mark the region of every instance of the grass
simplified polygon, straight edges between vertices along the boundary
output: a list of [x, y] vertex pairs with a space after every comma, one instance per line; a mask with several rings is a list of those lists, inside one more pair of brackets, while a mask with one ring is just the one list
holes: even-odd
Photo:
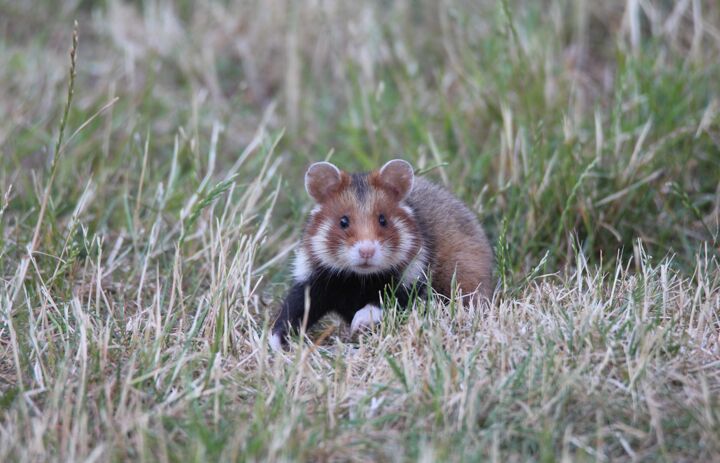
[[[429, 461], [719, 461], [720, 455], [720, 10], [713, 2], [521, 0], [320, 3], [316, 2], [65, 2], [0, 0], [0, 391], [0, 461], [416, 460]], [[460, 307], [453, 301], [418, 301], [408, 313], [388, 306], [382, 328], [357, 340], [333, 319], [283, 355], [269, 353], [266, 328], [288, 283], [288, 261], [310, 204], [302, 188], [303, 169], [312, 161], [329, 158], [346, 169], [370, 169], [395, 156], [408, 159], [424, 174], [449, 187], [479, 214], [496, 246], [500, 290], [490, 308]], [[73, 21], [78, 20], [79, 42], [73, 45]]]

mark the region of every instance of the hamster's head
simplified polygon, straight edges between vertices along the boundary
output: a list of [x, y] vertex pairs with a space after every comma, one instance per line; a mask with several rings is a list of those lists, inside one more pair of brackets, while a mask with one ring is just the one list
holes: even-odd
[[309, 265], [313, 267], [322, 266], [332, 271], [370, 274], [396, 270], [400, 271], [413, 260], [421, 245], [420, 230], [412, 210], [405, 202], [413, 187], [414, 177], [412, 166], [404, 160], [392, 160], [378, 170], [367, 173], [348, 173], [327, 162], [319, 162], [311, 165], [305, 174], [305, 188], [316, 204], [307, 223], [302, 246]]

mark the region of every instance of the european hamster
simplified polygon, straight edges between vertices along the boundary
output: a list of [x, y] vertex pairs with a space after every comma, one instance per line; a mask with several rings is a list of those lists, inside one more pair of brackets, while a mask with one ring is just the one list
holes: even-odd
[[385, 290], [393, 290], [400, 305], [405, 306], [413, 290], [423, 292], [429, 280], [434, 291], [450, 297], [453, 278], [463, 294], [473, 294], [477, 301], [491, 298], [493, 290], [493, 253], [487, 238], [475, 215], [459, 200], [443, 188], [415, 175], [412, 167], [408, 162], [396, 159], [369, 173], [348, 173], [327, 162], [313, 163], [305, 173], [305, 188], [316, 204], [305, 226], [292, 271], [294, 283], [283, 303], [272, 329], [271, 347], [279, 350], [287, 341], [287, 334], [302, 326], [305, 315], [306, 297], [309, 304], [306, 325], [308, 329], [328, 312], [335, 312], [350, 324], [353, 331], [378, 323], [382, 319], [381, 296]]

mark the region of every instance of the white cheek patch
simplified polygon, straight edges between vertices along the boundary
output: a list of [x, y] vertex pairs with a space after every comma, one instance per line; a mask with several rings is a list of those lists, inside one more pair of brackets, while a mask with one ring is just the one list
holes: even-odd
[[412, 209], [408, 206], [403, 204], [399, 207], [410, 217], [414, 217], [414, 213]]
[[405, 261], [408, 257], [412, 249], [414, 240], [410, 234], [406, 223], [400, 219], [396, 221], [396, 226], [400, 240], [397, 252], [397, 259], [398, 263]]
[[329, 222], [323, 222], [318, 228], [317, 233], [312, 236], [310, 240], [310, 245], [312, 253], [316, 257], [322, 262], [328, 265], [332, 265], [333, 261], [331, 258], [330, 252], [327, 246], [327, 242], [331, 226]]
[[372, 304], [367, 304], [366, 306], [356, 312], [351, 323], [351, 333], [371, 328], [382, 320], [382, 309]]
[[426, 281], [425, 271], [427, 264], [427, 251], [422, 247], [417, 254], [406, 268], [401, 278], [401, 284], [407, 288], [411, 288], [416, 282]]
[[300, 246], [296, 253], [294, 263], [293, 262], [292, 274], [294, 281], [300, 283], [307, 281], [312, 273], [312, 269], [311, 265], [310, 260], [304, 247]]
[[354, 265], [355, 261], [353, 258], [353, 248], [347, 246], [343, 244], [340, 248], [337, 258], [338, 265], [344, 268], [351, 267]]

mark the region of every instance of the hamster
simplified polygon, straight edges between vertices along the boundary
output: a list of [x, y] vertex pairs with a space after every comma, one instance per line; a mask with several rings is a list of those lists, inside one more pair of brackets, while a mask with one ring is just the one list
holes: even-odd
[[346, 173], [327, 161], [311, 164], [305, 175], [305, 189], [316, 203], [305, 226], [292, 269], [294, 283], [282, 304], [272, 328], [271, 347], [277, 351], [286, 344], [288, 334], [299, 329], [304, 322], [308, 329], [329, 312], [335, 312], [350, 324], [353, 332], [378, 322], [382, 319], [381, 297], [388, 291], [393, 291], [400, 306], [407, 305], [413, 290], [422, 295], [429, 281], [433, 291], [450, 297], [454, 278], [462, 294], [471, 294], [478, 302], [491, 298], [494, 289], [493, 274], [494, 259], [492, 249], [483, 229], [475, 216], [464, 204], [445, 189], [423, 178], [415, 176], [412, 166], [407, 161], [396, 159], [369, 173]]

